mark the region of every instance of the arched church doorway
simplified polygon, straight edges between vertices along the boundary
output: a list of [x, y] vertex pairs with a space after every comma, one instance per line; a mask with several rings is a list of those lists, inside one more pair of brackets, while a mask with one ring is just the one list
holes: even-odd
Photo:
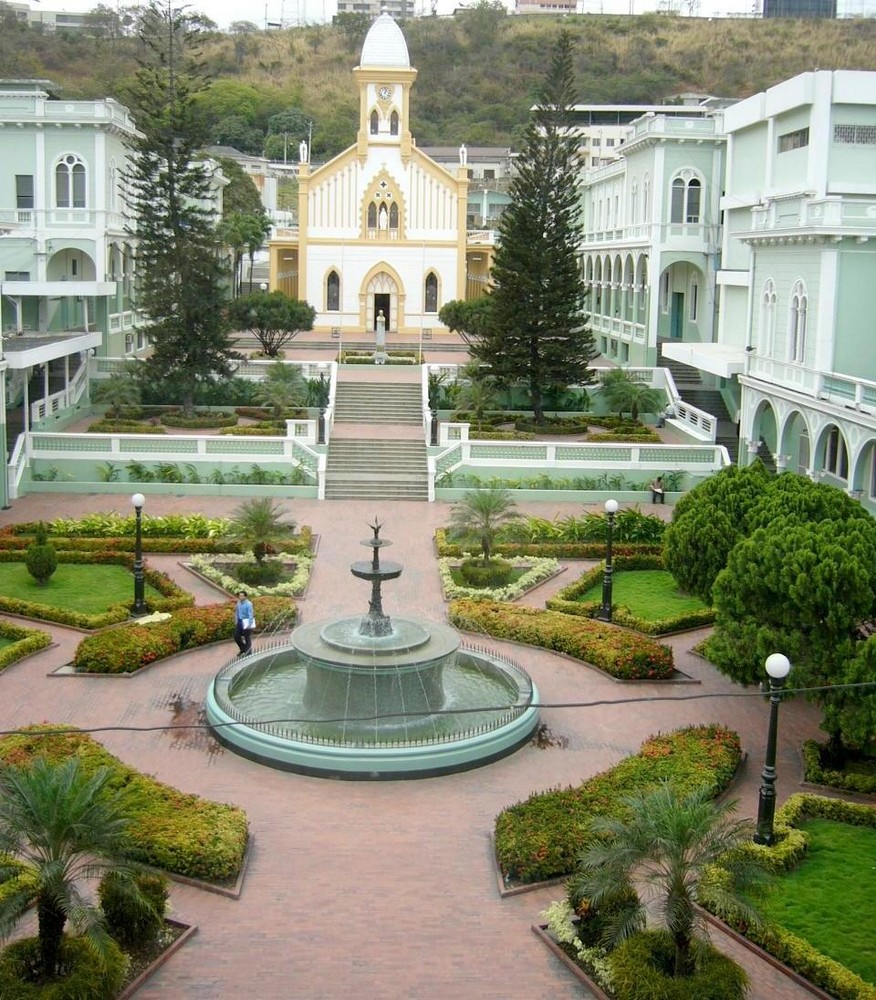
[[391, 302], [391, 296], [387, 293], [375, 293], [373, 297], [373, 309], [374, 317], [372, 329], [377, 329], [377, 318], [381, 313], [387, 323], [389, 322]]
[[398, 330], [402, 319], [400, 315], [402, 298], [397, 278], [387, 270], [381, 269], [372, 275], [366, 282], [363, 290], [365, 329], [372, 331], [376, 330], [378, 314], [382, 311], [385, 321], [385, 330]]

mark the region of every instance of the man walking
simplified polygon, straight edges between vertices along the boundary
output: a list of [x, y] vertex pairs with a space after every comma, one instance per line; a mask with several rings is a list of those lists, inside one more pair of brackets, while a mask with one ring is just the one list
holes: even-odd
[[235, 622], [234, 639], [242, 655], [247, 655], [251, 652], [252, 644], [252, 633], [255, 627], [254, 611], [252, 603], [247, 597], [245, 592], [241, 591], [238, 596], [238, 600], [235, 609]]

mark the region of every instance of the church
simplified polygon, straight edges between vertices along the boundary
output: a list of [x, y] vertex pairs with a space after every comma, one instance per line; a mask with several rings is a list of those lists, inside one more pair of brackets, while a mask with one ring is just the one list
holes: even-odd
[[310, 170], [308, 145], [300, 145], [298, 228], [279, 229], [270, 245], [270, 287], [309, 302], [316, 309], [315, 330], [342, 336], [376, 330], [381, 317], [387, 331], [411, 334], [442, 328], [437, 313], [447, 301], [466, 297], [467, 270], [473, 285], [488, 272], [490, 247], [475, 243], [467, 250], [466, 214], [469, 182], [466, 149], [461, 147], [455, 171], [440, 165], [418, 149], [409, 128], [411, 95], [417, 72], [411, 65], [406, 42], [400, 26], [385, 12], [376, 19], [365, 38], [359, 66], [353, 70], [360, 97], [359, 126], [355, 144], [322, 166]]

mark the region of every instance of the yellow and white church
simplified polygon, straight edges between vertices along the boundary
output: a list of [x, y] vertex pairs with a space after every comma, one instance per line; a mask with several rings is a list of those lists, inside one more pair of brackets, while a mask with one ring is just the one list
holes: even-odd
[[365, 38], [359, 66], [352, 71], [361, 95], [357, 142], [324, 165], [310, 170], [308, 146], [301, 143], [297, 229], [279, 230], [270, 244], [270, 287], [307, 301], [316, 309], [315, 331], [339, 331], [341, 336], [375, 330], [382, 312], [387, 331], [414, 334], [426, 329], [444, 330], [438, 319], [439, 308], [449, 300], [466, 298], [466, 270], [485, 280], [490, 256], [489, 247], [475, 247], [468, 262], [466, 223], [468, 180], [465, 146], [461, 147], [455, 174], [417, 149], [409, 127], [411, 92], [418, 71], [411, 67], [406, 41], [399, 25], [385, 12], [374, 21]]

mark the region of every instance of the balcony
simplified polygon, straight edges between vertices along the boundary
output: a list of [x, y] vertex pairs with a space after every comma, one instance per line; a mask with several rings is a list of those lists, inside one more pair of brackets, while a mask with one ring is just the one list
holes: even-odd
[[800, 193], [791, 198], [769, 200], [751, 209], [751, 230], [748, 236], [767, 232], [779, 235], [791, 235], [799, 232], [856, 236], [868, 238], [876, 235], [876, 199], [852, 198], [833, 196], [817, 199], [806, 197], [804, 193]]
[[808, 396], [871, 415], [876, 417], [876, 382], [835, 373], [826, 373], [788, 362], [751, 355], [748, 374], [754, 378], [801, 393]]

